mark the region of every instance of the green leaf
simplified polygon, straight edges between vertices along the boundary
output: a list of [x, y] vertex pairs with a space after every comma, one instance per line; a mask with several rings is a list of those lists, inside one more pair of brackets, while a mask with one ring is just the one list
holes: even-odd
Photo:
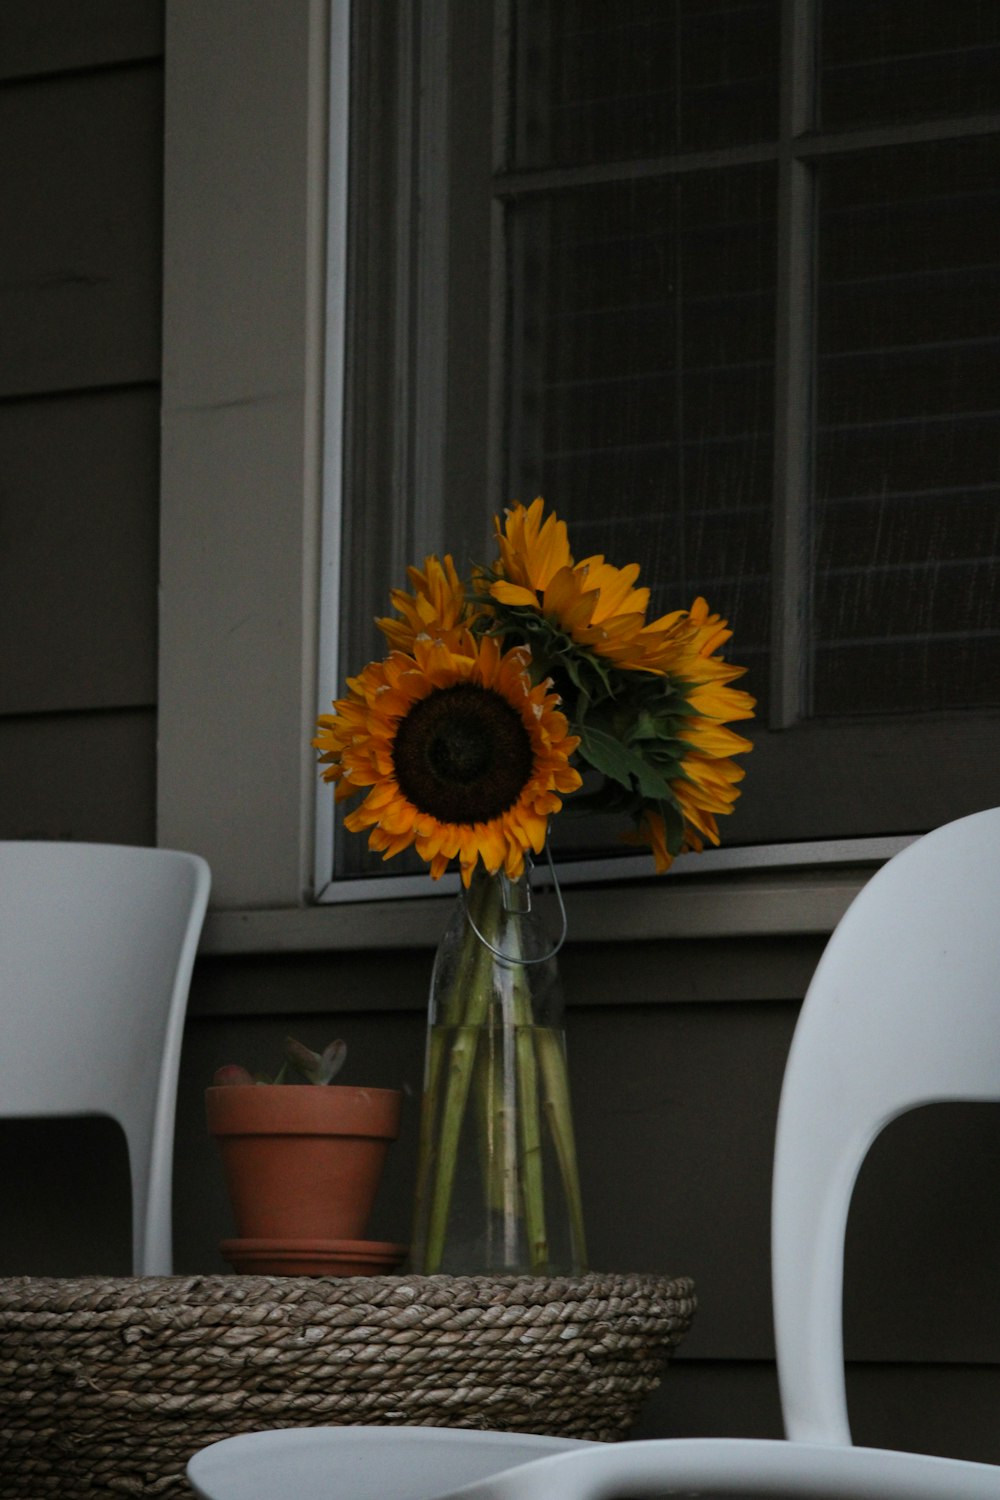
[[581, 741], [580, 752], [588, 762], [605, 775], [630, 790], [636, 789], [648, 800], [655, 801], [667, 797], [669, 792], [669, 779], [663, 772], [650, 764], [645, 756], [624, 744], [614, 736], [590, 724], [580, 725]]
[[567, 643], [560, 655], [560, 666], [580, 693], [586, 698], [588, 704], [595, 695], [606, 698], [614, 697], [615, 691], [611, 670], [598, 658]]

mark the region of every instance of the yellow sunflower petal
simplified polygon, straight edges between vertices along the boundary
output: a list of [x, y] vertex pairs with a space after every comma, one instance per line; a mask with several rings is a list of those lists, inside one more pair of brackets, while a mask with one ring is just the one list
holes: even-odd
[[753, 718], [757, 700], [744, 690], [731, 688], [724, 684], [712, 682], [699, 685], [688, 692], [687, 697], [690, 704], [702, 716], [727, 721]]
[[501, 580], [490, 585], [489, 593], [497, 602], [517, 607], [536, 607], [538, 603], [537, 593], [522, 585], [514, 584]]
[[693, 718], [686, 721], [680, 737], [693, 747], [705, 753], [722, 758], [738, 753], [749, 752], [753, 747], [752, 742], [721, 724], [707, 719]]
[[587, 589], [596, 589], [599, 594], [599, 603], [593, 619], [598, 623], [621, 613], [642, 615], [644, 619], [649, 603], [649, 589], [644, 587], [637, 590], [633, 586], [641, 571], [636, 563], [620, 569], [606, 563], [603, 556], [596, 556], [578, 565], [577, 570], [584, 576]]

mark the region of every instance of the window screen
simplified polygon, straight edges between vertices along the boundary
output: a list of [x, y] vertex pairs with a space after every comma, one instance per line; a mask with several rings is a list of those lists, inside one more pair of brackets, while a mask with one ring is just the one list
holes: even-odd
[[819, 175], [816, 425], [816, 566], [813, 711], [818, 715], [894, 712], [996, 703], [1000, 686], [1000, 330], [1000, 141], [995, 138], [868, 152], [822, 164]]
[[824, 130], [841, 130], [877, 123], [925, 120], [943, 116], [997, 110], [1000, 87], [1000, 7], [991, 0], [934, 0], [826, 0], [821, 11], [820, 119]]
[[[802, 113], [833, 130], [999, 107], [1000, 6], [838, 1], [824, 6], [806, 64], [782, 53], [777, 5], [653, 1], [610, 8], [585, 0], [519, 0], [511, 35], [510, 169], [498, 182], [507, 216], [509, 494], [527, 501], [539, 492], [568, 520], [578, 552], [640, 563], [658, 609], [678, 608], [700, 591], [735, 624], [734, 650], [766, 715], [775, 595], [801, 600], [798, 719], [932, 711], [1000, 702], [1000, 591], [997, 584], [1000, 458], [1000, 124], [967, 140], [950, 117], [945, 138], [907, 145], [889, 131], [830, 136], [778, 119], [782, 87], [807, 101]], [[804, 544], [797, 578], [773, 546], [776, 514], [794, 515]], [[798, 354], [806, 390], [775, 382], [780, 339]], [[775, 468], [776, 423], [807, 458], [795, 474]]]
[[512, 493], [527, 500], [540, 493], [569, 521], [576, 556], [602, 553], [620, 565], [639, 559], [645, 582], [655, 585], [650, 608], [658, 613], [688, 605], [700, 589], [740, 623], [740, 661], [753, 668], [757, 692], [766, 692], [769, 626], [775, 297], [775, 171], [769, 164], [579, 189], [511, 207], [511, 329], [516, 377], [511, 383]]
[[779, 6], [776, 0], [718, 4], [703, 0], [522, 0], [513, 9], [512, 161], [520, 167], [619, 162], [772, 138], [778, 126], [778, 94], [775, 61], [778, 47]]

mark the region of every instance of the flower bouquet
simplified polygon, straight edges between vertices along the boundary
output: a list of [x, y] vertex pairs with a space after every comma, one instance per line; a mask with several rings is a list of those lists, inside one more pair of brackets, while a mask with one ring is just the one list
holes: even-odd
[[[649, 846], [659, 872], [680, 852], [719, 842], [716, 817], [731, 812], [744, 772], [731, 758], [752, 748], [728, 723], [753, 716], [754, 699], [731, 684], [744, 672], [719, 654], [732, 633], [701, 597], [689, 608], [648, 620], [649, 589], [637, 586], [638, 565], [616, 568], [599, 555], [575, 561], [565, 524], [539, 500], [512, 508], [495, 521], [498, 557], [463, 583], [449, 555], [409, 570], [410, 590], [392, 591], [393, 616], [376, 621], [391, 648], [384, 659], [368, 664], [319, 723], [314, 745], [338, 801], [364, 794], [344, 822], [387, 859], [412, 846], [436, 879], [457, 859], [464, 889], [464, 907], [442, 945], [435, 965], [418, 1162], [414, 1254], [417, 1268], [430, 1273], [446, 1265], [448, 1237], [458, 1236], [464, 1257], [491, 1269], [583, 1270], [586, 1253], [553, 955], [532, 931], [527, 871], [546, 843], [549, 820], [562, 810], [609, 810], [622, 816], [628, 840]], [[462, 1231], [455, 1202], [467, 1155], [488, 1228]], [[561, 1250], [550, 1233], [552, 1196], [557, 1190], [567, 1233]]]

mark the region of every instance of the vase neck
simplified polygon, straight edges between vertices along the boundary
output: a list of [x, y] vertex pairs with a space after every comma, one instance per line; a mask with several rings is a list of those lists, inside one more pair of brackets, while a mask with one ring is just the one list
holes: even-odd
[[499, 884], [499, 898], [503, 910], [510, 915], [528, 915], [532, 909], [532, 898], [530, 878], [530, 865], [526, 864], [523, 874], [513, 880], [505, 872], [501, 871], [494, 878]]
[[466, 906], [471, 915], [480, 912], [498, 917], [504, 916], [519, 917], [530, 915], [532, 911], [531, 864], [526, 859], [523, 874], [512, 878], [502, 869], [493, 875], [480, 863], [476, 867], [467, 894]]
[[545, 965], [555, 959], [563, 944], [567, 931], [566, 912], [553, 869], [553, 880], [561, 917], [561, 931], [555, 940], [551, 939], [533, 907], [530, 862], [526, 860], [522, 875], [511, 879], [502, 870], [492, 875], [480, 866], [475, 870], [469, 890], [462, 892], [462, 909], [465, 929], [498, 961], [523, 966]]

